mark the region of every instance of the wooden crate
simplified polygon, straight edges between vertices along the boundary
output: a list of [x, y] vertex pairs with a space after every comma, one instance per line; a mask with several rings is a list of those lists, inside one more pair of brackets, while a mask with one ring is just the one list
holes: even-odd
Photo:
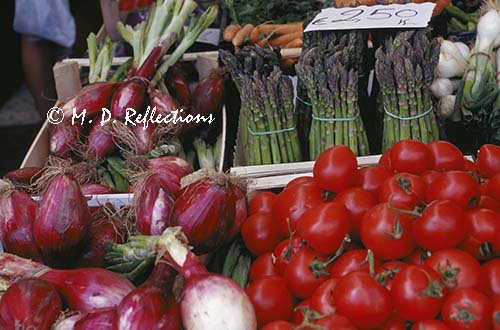
[[[54, 74], [58, 96], [58, 103], [72, 97], [83, 87], [80, 78], [80, 69], [83, 67], [88, 67], [89, 63], [88, 59], [67, 59], [54, 65]], [[21, 165], [21, 168], [28, 167], [40, 167], [44, 165], [49, 155], [49, 124], [46, 120], [41, 129], [36, 136]], [[217, 60], [218, 56], [218, 52], [201, 52], [199, 53], [188, 53], [183, 56], [182, 61], [187, 62], [195, 62], [199, 74], [200, 80], [208, 75], [212, 69], [218, 66]], [[223, 106], [222, 113], [222, 139], [223, 137], [221, 152], [219, 156], [219, 163], [224, 164], [224, 159], [226, 140], [226, 110]], [[112, 65], [120, 65], [129, 59], [123, 57], [114, 59]]]

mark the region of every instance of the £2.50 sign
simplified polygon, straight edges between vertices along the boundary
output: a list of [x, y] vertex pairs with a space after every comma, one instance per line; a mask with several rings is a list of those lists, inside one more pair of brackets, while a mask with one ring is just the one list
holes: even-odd
[[435, 4], [428, 2], [423, 3], [396, 4], [386, 5], [362, 6], [350, 8], [331, 8], [323, 9], [311, 22], [303, 32], [327, 30], [373, 29], [378, 28], [420, 28], [427, 27], [432, 15]]

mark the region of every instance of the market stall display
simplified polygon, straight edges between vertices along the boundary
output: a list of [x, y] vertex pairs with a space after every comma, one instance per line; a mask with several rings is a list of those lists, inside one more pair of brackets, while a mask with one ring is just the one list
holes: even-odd
[[[500, 175], [499, 117], [500, 18], [498, 0], [485, 3], [477, 20], [477, 37], [472, 45], [437, 34], [422, 21], [419, 28], [401, 28], [397, 20], [384, 26], [355, 30], [307, 30], [318, 10], [333, 4], [289, 2], [287, 15], [275, 0], [249, 7], [247, 3], [225, 0], [219, 6], [231, 20], [221, 35], [231, 45], [209, 54], [213, 65], [194, 69], [192, 61], [202, 61], [203, 55], [186, 53], [217, 16], [218, 9], [211, 7], [195, 20], [196, 3], [191, 0], [121, 1], [122, 9], [139, 8], [146, 18], [134, 26], [119, 22], [116, 29], [134, 53], [131, 58], [116, 58], [117, 44], [93, 34], [88, 37], [88, 59], [76, 59], [77, 84], [85, 86], [78, 93], [57, 103], [65, 114], [93, 120], [80, 125], [67, 120], [56, 126], [46, 123], [33, 147], [46, 146], [38, 158], [28, 154], [26, 166], [7, 173], [0, 182], [0, 329], [67, 330], [71, 329], [266, 330], [420, 330], [437, 329], [500, 330]], [[214, 116], [216, 123], [127, 126], [128, 108], [138, 109], [132, 118], [147, 118], [152, 108], [166, 116], [183, 107], [191, 117]], [[445, 12], [452, 15], [448, 26], [456, 28], [475, 18], [445, 1], [436, 6], [391, 4], [405, 13], [426, 7], [426, 18]], [[234, 166], [224, 173], [225, 132], [221, 117], [229, 112], [237, 125]], [[334, 12], [389, 16], [366, 2], [334, 1]], [[477, 148], [467, 153], [447, 139], [450, 123], [461, 124]], [[114, 124], [102, 126], [101, 108], [107, 108]], [[228, 104], [228, 90], [234, 90], [239, 104]]]

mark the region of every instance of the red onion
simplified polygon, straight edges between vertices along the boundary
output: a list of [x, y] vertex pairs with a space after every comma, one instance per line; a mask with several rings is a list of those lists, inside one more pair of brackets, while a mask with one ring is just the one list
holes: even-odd
[[22, 279], [9, 287], [0, 300], [0, 329], [7, 330], [29, 329], [44, 330], [49, 330], [61, 311], [62, 305], [61, 300], [56, 290], [51, 284], [39, 279]]
[[131, 129], [135, 137], [136, 142], [135, 147], [138, 155], [143, 155], [148, 153], [155, 147], [154, 142], [154, 136], [158, 125], [153, 123], [148, 123], [147, 127], [142, 124], [137, 124], [136, 126], [132, 126]]
[[[173, 111], [180, 109], [180, 105], [170, 94], [162, 92], [158, 90], [151, 86], [150, 85], [149, 92], [149, 97], [151, 101], [151, 107], [156, 109], [156, 114], [162, 114], [163, 117], [168, 115]], [[155, 115], [154, 118], [159, 116]]]
[[167, 300], [159, 289], [154, 287], [141, 287], [135, 289], [126, 297], [123, 300], [117, 309], [117, 316], [115, 326], [117, 330], [147, 329], [170, 330], [179, 330], [179, 309], [177, 304], [173, 298]]
[[185, 176], [192, 173], [194, 170], [190, 163], [183, 159], [178, 157], [172, 156], [164, 156], [166, 157], [156, 158], [148, 160], [148, 169], [154, 171], [164, 171], [169, 173], [177, 178], [179, 182]]
[[101, 158], [107, 155], [113, 151], [116, 147], [114, 142], [112, 133], [111, 126], [106, 124], [102, 125], [102, 118], [98, 118], [98, 119], [94, 121], [90, 129], [87, 141], [87, 147], [88, 153], [92, 156], [96, 158]]
[[110, 194], [114, 193], [114, 190], [110, 187], [99, 184], [83, 184], [85, 185], [81, 185], [80, 189], [83, 195], [91, 195], [106, 194]]
[[6, 191], [0, 193], [0, 239], [6, 252], [15, 254], [25, 258], [29, 258], [38, 261], [43, 261], [33, 238], [33, 223], [35, 219], [37, 210], [37, 204], [32, 198], [23, 192], [12, 190], [9, 185], [4, 185]]
[[86, 237], [91, 220], [87, 202], [81, 192], [78, 184], [71, 176], [59, 175], [53, 179], [48, 188], [41, 201], [33, 227], [33, 234], [35, 241], [39, 247], [42, 256], [47, 264], [54, 267], [65, 267], [71, 264], [79, 254], [81, 246]]
[[162, 181], [162, 175], [158, 174], [147, 175], [145, 179], [140, 181], [137, 185], [139, 188], [135, 195], [135, 203], [136, 227], [139, 232], [145, 235], [160, 235], [167, 226], [171, 213], [172, 208], [174, 204], [174, 200], [172, 195], [164, 185], [165, 177]]
[[75, 322], [73, 330], [99, 330], [112, 329], [115, 322], [116, 314], [116, 308], [108, 308], [104, 309], [97, 310], [87, 314]]
[[181, 194], [175, 202], [169, 224], [169, 226], [181, 226], [184, 232], [188, 238], [196, 253], [204, 253], [209, 252], [230, 242], [237, 234], [246, 216], [246, 202], [244, 193], [239, 187], [236, 181], [230, 177], [225, 175], [217, 175], [210, 177], [206, 177], [187, 186], [181, 191]]
[[[146, 92], [146, 84], [143, 79], [135, 78], [136, 79], [131, 79], [122, 84], [114, 93], [111, 102], [111, 113], [114, 119], [121, 120], [125, 120], [127, 113], [127, 108], [130, 108], [136, 111], [136, 113], [139, 113], [144, 103]], [[130, 112], [129, 116], [133, 114]]]
[[37, 167], [26, 167], [24, 168], [16, 169], [11, 171], [4, 175], [4, 178], [9, 180], [15, 183], [22, 183], [29, 184], [42, 174], [43, 170], [43, 168]]
[[71, 312], [70, 314], [66, 313], [55, 322], [52, 327], [51, 330], [74, 330], [74, 327], [76, 323], [77, 322], [81, 319], [87, 315], [85, 313], [77, 312]]
[[51, 153], [57, 156], [62, 157], [67, 157], [75, 148], [78, 142], [79, 137], [82, 129], [82, 126], [78, 124], [72, 125], [66, 122], [62, 122], [61, 124], [55, 125], [50, 125], [49, 130], [50, 139], [49, 144], [49, 148]]
[[183, 325], [185, 330], [204, 330], [208, 329], [229, 330], [257, 330], [257, 323], [254, 309], [248, 297], [240, 286], [230, 279], [221, 275], [210, 273], [190, 250], [188, 246], [181, 242], [177, 237], [182, 236], [181, 227], [169, 227], [157, 242], [158, 253], [176, 269], [185, 278], [185, 284], [179, 300]]
[[183, 106], [188, 107], [190, 106], [191, 95], [188, 83], [184, 71], [177, 65], [172, 66], [167, 72], [167, 77], [166, 82], [170, 91], [171, 91], [174, 97], [181, 102]]
[[96, 267], [105, 268], [107, 264], [104, 258], [106, 252], [105, 251], [104, 242], [118, 243], [119, 244], [124, 243], [127, 236], [127, 229], [124, 221], [114, 216], [105, 214], [102, 212], [96, 212], [93, 216], [94, 219], [90, 225], [89, 234], [89, 243], [77, 263], [77, 268], [88, 267]]
[[97, 82], [86, 86], [78, 92], [78, 94], [62, 106], [64, 110], [65, 117], [70, 118], [73, 116], [73, 108], [76, 107], [76, 114], [78, 115], [82, 114], [85, 109], [86, 111], [86, 117], [92, 117], [98, 114], [102, 111], [102, 108], [108, 108], [110, 104], [112, 96], [115, 91], [121, 84], [116, 82]]

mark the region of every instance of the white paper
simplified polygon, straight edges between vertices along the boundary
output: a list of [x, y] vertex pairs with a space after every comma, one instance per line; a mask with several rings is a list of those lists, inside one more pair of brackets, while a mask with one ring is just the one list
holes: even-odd
[[220, 37], [220, 29], [212, 28], [207, 28], [206, 30], [201, 33], [197, 40], [197, 42], [215, 45], [216, 46], [218, 46]]
[[426, 2], [424, 3], [417, 3], [366, 6], [360, 6], [352, 8], [327, 8], [322, 10], [311, 22], [303, 32], [315, 31], [334, 30], [368, 29], [381, 28], [422, 28], [427, 26], [431, 18], [435, 3]]

